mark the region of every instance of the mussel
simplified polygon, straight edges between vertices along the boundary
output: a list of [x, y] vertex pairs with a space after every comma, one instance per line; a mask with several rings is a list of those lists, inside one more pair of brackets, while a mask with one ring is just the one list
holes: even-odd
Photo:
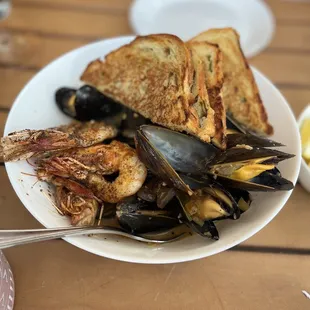
[[62, 87], [56, 91], [55, 96], [56, 103], [60, 110], [69, 116], [74, 118], [80, 121], [85, 121], [103, 119], [117, 115], [118, 115], [124, 110], [123, 105], [117, 102], [98, 91], [94, 87], [87, 85], [85, 85], [77, 89]]
[[117, 102], [100, 92], [95, 88], [89, 85], [85, 85], [77, 89], [63, 87], [58, 89], [55, 94], [55, 101], [60, 110], [69, 116], [79, 121], [102, 120], [108, 125], [112, 125], [118, 128], [119, 135], [116, 137], [119, 141], [127, 143], [132, 146], [134, 146], [134, 138], [136, 130], [141, 125], [150, 123], [150, 121], [142, 116], [118, 102]]
[[173, 228], [180, 225], [180, 210], [176, 203], [175, 207], [165, 208], [164, 210], [157, 208], [156, 203], [149, 203], [145, 201], [137, 199], [135, 196], [131, 199], [119, 202], [116, 208], [116, 215], [119, 222], [122, 228], [134, 234], [151, 232], [164, 230]]
[[252, 147], [279, 147], [284, 146], [283, 144], [261, 136], [257, 135], [257, 133], [250, 132], [250, 131], [240, 124], [228, 113], [226, 115], [226, 119], [227, 131], [226, 129], [227, 137], [227, 148], [231, 148], [240, 145], [248, 145]]
[[137, 193], [137, 196], [141, 199], [148, 202], [156, 202], [158, 208], [163, 209], [175, 196], [175, 192], [174, 188], [169, 187], [161, 180], [155, 177], [153, 177], [150, 181], [146, 182], [145, 183]]
[[164, 128], [151, 125], [143, 125], [137, 132], [135, 137], [136, 143], [136, 148], [139, 156], [146, 166], [151, 170], [154, 175], [167, 182], [170, 186], [191, 194], [192, 192], [190, 188], [182, 179], [177, 172], [182, 172], [186, 174], [191, 174], [196, 175], [205, 173], [209, 164], [220, 152], [219, 150], [210, 144], [204, 143], [190, 136]]
[[249, 192], [242, 189], [227, 189], [229, 193], [230, 193], [237, 204], [239, 209], [240, 209], [240, 213], [246, 212], [250, 207], [252, 202], [252, 198]]
[[264, 148], [253, 148], [241, 147], [239, 148], [233, 148], [225, 151], [211, 162], [209, 168], [208, 173], [212, 175], [221, 184], [234, 188], [241, 188], [250, 191], [267, 191], [290, 190], [294, 187], [293, 183], [287, 180], [277, 173], [275, 175], [275, 165], [282, 161], [293, 157], [293, 155], [276, 150]]
[[169, 185], [189, 194], [193, 194], [193, 188], [201, 188], [203, 184], [210, 184], [210, 179], [229, 187], [234, 188], [240, 188], [251, 191], [266, 191], [289, 190], [295, 186], [280, 175], [272, 173], [279, 162], [290, 158], [294, 156], [274, 149], [258, 147], [252, 147], [247, 145], [231, 148], [221, 152], [210, 144], [202, 142], [185, 134], [179, 133], [159, 127], [147, 125], [141, 126], [136, 135], [136, 147], [140, 158], [151, 171], [161, 179], [166, 181]]
[[189, 196], [182, 192], [178, 192], [177, 196], [182, 207], [186, 219], [185, 223], [201, 236], [209, 237], [216, 240], [220, 237], [213, 221], [217, 221], [228, 218], [235, 219], [240, 218], [240, 210], [232, 195], [222, 187], [216, 184], [212, 184], [204, 188], [195, 191], [193, 195]]

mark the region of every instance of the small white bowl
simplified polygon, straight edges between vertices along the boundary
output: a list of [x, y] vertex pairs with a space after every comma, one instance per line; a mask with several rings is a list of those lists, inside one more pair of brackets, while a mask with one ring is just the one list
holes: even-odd
[[[299, 176], [299, 181], [302, 186], [309, 192], [310, 192], [310, 168], [307, 164], [305, 160], [302, 157], [301, 160], [301, 166]], [[298, 124], [300, 130], [303, 122], [306, 118], [310, 118], [310, 104], [308, 104], [302, 112], [298, 118]]]
[[[238, 220], [225, 220], [217, 225], [221, 240], [213, 241], [196, 235], [179, 241], [157, 246], [153, 246], [124, 238], [109, 236], [105, 238], [99, 236], [94, 237], [82, 236], [65, 238], [65, 240], [82, 249], [101, 256], [129, 262], [146, 263], [152, 264], [159, 263], [172, 263], [188, 261], [212, 255], [221, 252], [242, 242], [256, 233], [271, 221], [282, 208], [291, 195], [291, 191], [281, 191], [273, 193], [262, 193], [255, 195], [251, 208]], [[71, 120], [56, 107], [54, 99], [55, 90], [62, 86], [75, 87], [81, 86], [79, 77], [89, 62], [97, 58], [103, 57], [108, 53], [117, 48], [132, 41], [135, 37], [120, 37], [90, 44], [63, 55], [51, 63], [34, 76], [17, 97], [9, 114], [5, 128], [5, 135], [13, 131], [25, 129], [40, 129], [67, 123]], [[301, 154], [301, 148], [299, 132], [294, 116], [286, 100], [271, 82], [261, 73], [253, 68], [254, 74], [271, 123], [274, 127], [275, 133], [273, 139], [286, 145], [282, 150], [296, 155], [295, 157], [283, 162], [279, 166], [284, 177], [290, 180], [295, 184], [299, 173]], [[66, 226], [70, 225], [68, 218], [59, 215], [53, 206], [50, 198], [45, 194], [48, 190], [47, 184], [43, 183], [34, 185], [36, 178], [23, 173], [34, 174], [33, 168], [25, 161], [5, 163], [10, 181], [19, 198], [32, 215], [43, 225], [49, 228]]]

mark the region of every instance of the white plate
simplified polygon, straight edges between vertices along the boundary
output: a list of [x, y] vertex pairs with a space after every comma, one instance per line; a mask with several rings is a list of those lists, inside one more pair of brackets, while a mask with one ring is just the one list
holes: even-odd
[[[158, 246], [152, 246], [134, 241], [117, 238], [107, 237], [107, 241], [102, 237], [74, 237], [66, 238], [67, 241], [87, 251], [106, 257], [130, 262], [149, 263], [172, 263], [193, 260], [221, 252], [245, 240], [250, 237], [266, 225], [281, 209], [292, 192], [275, 192], [277, 193], [260, 194], [259, 199], [255, 199], [251, 208], [237, 221], [228, 220], [222, 222], [218, 225], [220, 240], [215, 242], [198, 236], [194, 236], [177, 242]], [[54, 61], [39, 72], [24, 88], [16, 99], [8, 117], [5, 129], [5, 135], [13, 131], [27, 128], [34, 129], [41, 129], [66, 123], [70, 120], [59, 111], [54, 102], [54, 93], [57, 88], [64, 86], [76, 87], [80, 85], [79, 77], [88, 63], [131, 41], [134, 37], [121, 37], [91, 44], [68, 53]], [[298, 175], [300, 164], [300, 152], [299, 133], [292, 113], [285, 99], [269, 80], [256, 70], [254, 70], [255, 76], [271, 121], [275, 128], [275, 139], [287, 145], [283, 150], [296, 154], [295, 158], [286, 161], [284, 165], [280, 165], [283, 175], [295, 183]], [[47, 196], [42, 193], [48, 191], [45, 183], [36, 184], [33, 188], [35, 178], [22, 173], [34, 174], [33, 168], [25, 161], [6, 163], [7, 172], [12, 185], [21, 201], [34, 217], [45, 226], [49, 228], [69, 225], [68, 218], [58, 215]]]
[[157, 33], [167, 33], [174, 34], [186, 41], [200, 33], [211, 28], [233, 27], [239, 32], [241, 39], [241, 45], [246, 57], [251, 57], [257, 54], [268, 45], [272, 38], [274, 31], [275, 24], [273, 16], [270, 10], [264, 2], [256, 0], [162, 0], [135, 0], [130, 11], [129, 17], [132, 27], [137, 34], [142, 35]]

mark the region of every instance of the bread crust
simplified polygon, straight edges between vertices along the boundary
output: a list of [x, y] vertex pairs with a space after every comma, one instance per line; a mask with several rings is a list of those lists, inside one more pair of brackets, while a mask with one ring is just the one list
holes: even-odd
[[[123, 46], [107, 55], [104, 61], [97, 59], [89, 64], [81, 76], [81, 80], [95, 87], [106, 95], [136, 111], [153, 122], [178, 131], [185, 131], [198, 137], [205, 142], [210, 142], [211, 135], [215, 132], [213, 119], [205, 123], [205, 115], [201, 116], [196, 105], [196, 99], [192, 91], [194, 80], [195, 70], [191, 53], [184, 42], [176, 36], [165, 34], [157, 35], [140, 36], [128, 44]], [[199, 84], [204, 83], [201, 76]], [[203, 75], [203, 70], [198, 70]]]
[[273, 132], [273, 128], [269, 122], [266, 110], [261, 99], [255, 79], [241, 48], [239, 34], [232, 28], [222, 28], [220, 29], [211, 29], [200, 34], [193, 38], [194, 41], [204, 41], [218, 45], [223, 54], [223, 70], [224, 74], [223, 95], [224, 104], [226, 108], [238, 122], [242, 124], [252, 131], [262, 135], [271, 135]]

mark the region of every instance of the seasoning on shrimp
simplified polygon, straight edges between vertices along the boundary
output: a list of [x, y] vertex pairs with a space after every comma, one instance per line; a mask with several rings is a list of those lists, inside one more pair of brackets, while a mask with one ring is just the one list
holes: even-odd
[[[70, 150], [54, 156], [50, 158], [41, 160], [37, 171], [38, 179], [50, 182], [56, 176], [63, 178], [70, 179], [79, 182], [92, 191], [97, 198], [105, 202], [114, 203], [118, 202], [124, 198], [135, 194], [142, 186], [146, 178], [147, 170], [143, 163], [139, 159], [135, 150], [130, 147], [126, 144], [117, 141], [113, 141], [108, 145], [99, 145], [86, 148], [76, 149]], [[115, 180], [110, 180], [111, 176], [115, 175]]]
[[95, 122], [92, 121], [83, 123], [79, 122], [74, 122], [68, 125], [42, 130], [30, 130], [28, 129], [14, 132], [2, 138], [0, 145], [0, 157], [3, 157], [4, 162], [23, 160], [33, 157], [49, 156], [55, 152], [80, 147], [88, 147], [99, 143], [107, 139], [115, 137], [117, 133], [117, 129], [115, 127], [106, 125], [104, 122]]

